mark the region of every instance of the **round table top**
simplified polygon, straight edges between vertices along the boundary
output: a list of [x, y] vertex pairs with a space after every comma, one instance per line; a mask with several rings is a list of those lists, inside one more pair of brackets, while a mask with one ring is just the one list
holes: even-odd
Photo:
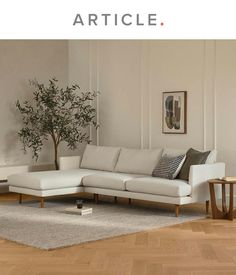
[[208, 183], [213, 184], [236, 184], [236, 180], [230, 180], [226, 181], [228, 180], [214, 179], [210, 179], [212, 180], [208, 180]]

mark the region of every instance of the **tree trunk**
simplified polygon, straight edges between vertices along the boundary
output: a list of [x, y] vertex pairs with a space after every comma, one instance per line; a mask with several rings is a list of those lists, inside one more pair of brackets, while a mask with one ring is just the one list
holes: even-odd
[[59, 140], [57, 139], [55, 134], [53, 130], [51, 136], [52, 137], [54, 148], [54, 159], [55, 169], [58, 170], [59, 170], [58, 159], [58, 150]]
[[58, 145], [54, 143], [54, 159], [55, 169], [58, 170], [59, 170], [58, 159]]

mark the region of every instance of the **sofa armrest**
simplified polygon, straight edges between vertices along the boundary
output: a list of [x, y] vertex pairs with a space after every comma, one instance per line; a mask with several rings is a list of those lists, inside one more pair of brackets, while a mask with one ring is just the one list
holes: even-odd
[[[225, 176], [225, 163], [215, 163], [213, 164], [192, 165], [190, 168], [189, 181], [189, 183], [192, 187], [192, 197], [194, 202], [203, 202], [207, 200], [209, 200], [209, 187], [207, 183], [208, 180], [211, 179], [217, 178], [221, 178]], [[218, 187], [216, 190], [216, 195], [218, 195], [220, 190]]]
[[59, 170], [64, 170], [75, 169], [79, 169], [81, 160], [81, 156], [62, 156], [64, 157], [59, 157]]

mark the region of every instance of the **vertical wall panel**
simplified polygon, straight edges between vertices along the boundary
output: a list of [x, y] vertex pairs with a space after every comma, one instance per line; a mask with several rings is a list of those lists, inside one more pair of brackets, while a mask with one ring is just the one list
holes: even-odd
[[141, 147], [140, 141], [141, 127], [141, 113], [140, 109], [141, 104], [140, 91], [140, 57], [140, 43], [136, 41], [101, 41], [100, 44], [99, 69], [100, 89], [101, 93], [100, 100], [100, 119], [101, 123], [100, 130], [100, 141], [101, 145], [125, 146], [130, 147]]
[[226, 162], [227, 173], [230, 175], [236, 175], [236, 140], [235, 136], [236, 132], [236, 120], [235, 122], [236, 114], [235, 115], [236, 107], [236, 41], [216, 41], [216, 81], [215, 85], [216, 95], [216, 137], [217, 147], [219, 154], [219, 159]]
[[[199, 149], [203, 149], [203, 107], [202, 96], [203, 88], [202, 84], [203, 52], [204, 45], [203, 41], [151, 41], [150, 58], [150, 79], [151, 113], [151, 137], [152, 147], [160, 147], [185, 148], [194, 147]], [[166, 91], [187, 91], [187, 134], [162, 134], [162, 92]]]
[[215, 140], [215, 108], [214, 104], [215, 94], [215, 61], [216, 63], [215, 41], [206, 41], [205, 44], [205, 58], [204, 79], [204, 83], [205, 105], [205, 118], [204, 116], [205, 122], [205, 149], [211, 149], [216, 147]]

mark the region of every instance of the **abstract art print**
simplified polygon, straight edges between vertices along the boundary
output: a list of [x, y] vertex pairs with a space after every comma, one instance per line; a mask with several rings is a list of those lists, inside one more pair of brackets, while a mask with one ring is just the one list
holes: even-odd
[[185, 134], [187, 131], [187, 116], [186, 118], [187, 112], [187, 92], [185, 91], [176, 91], [172, 92], [163, 92], [163, 113], [162, 132], [168, 134]]

